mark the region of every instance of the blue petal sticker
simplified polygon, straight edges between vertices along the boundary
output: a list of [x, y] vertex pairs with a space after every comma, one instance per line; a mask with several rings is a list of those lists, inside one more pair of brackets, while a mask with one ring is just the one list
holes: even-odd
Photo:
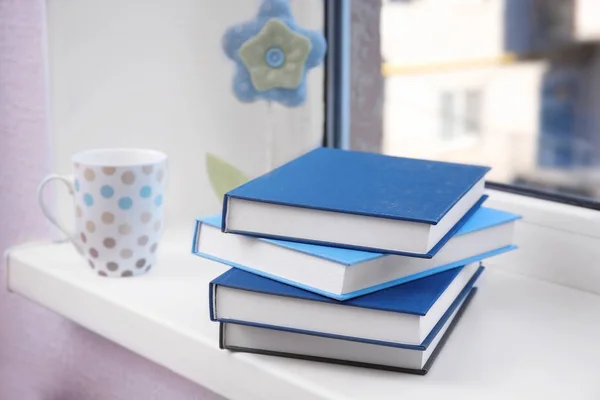
[[288, 0], [264, 0], [262, 5], [255, 19], [234, 26], [228, 29], [223, 37], [222, 44], [225, 54], [236, 63], [236, 72], [233, 81], [233, 92], [241, 102], [253, 102], [259, 99], [278, 102], [289, 107], [300, 106], [306, 100], [306, 77], [308, 70], [318, 66], [323, 61], [326, 51], [326, 40], [321, 32], [308, 30], [296, 25]]

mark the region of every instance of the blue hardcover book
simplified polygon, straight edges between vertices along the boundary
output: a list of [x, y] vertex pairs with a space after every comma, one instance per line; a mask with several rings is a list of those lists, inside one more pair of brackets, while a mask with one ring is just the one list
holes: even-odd
[[423, 348], [423, 343], [444, 315], [456, 301], [466, 296], [485, 268], [478, 263], [473, 263], [346, 301], [342, 302], [234, 268], [226, 272], [211, 282], [209, 288], [210, 320], [226, 323], [233, 323], [368, 343], [407, 348]]
[[192, 251], [193, 254], [257, 274], [338, 300], [346, 300], [373, 292], [497, 255], [516, 248], [512, 245], [514, 225], [521, 216], [514, 214], [481, 206], [434, 257], [430, 259], [391, 254], [377, 253], [334, 247], [229, 234], [221, 232], [221, 214], [197, 219]]
[[318, 148], [266, 174], [229, 191], [224, 197], [222, 230], [226, 232], [369, 251], [400, 254], [431, 258], [484, 201], [484, 178], [488, 167], [405, 158], [353, 151], [325, 148]]
[[424, 341], [421, 348], [407, 348], [387, 346], [320, 336], [232, 323], [220, 323], [220, 347], [230, 351], [260, 354], [368, 368], [423, 375], [427, 374], [478, 289], [474, 286], [463, 301], [462, 297], [453, 304]]

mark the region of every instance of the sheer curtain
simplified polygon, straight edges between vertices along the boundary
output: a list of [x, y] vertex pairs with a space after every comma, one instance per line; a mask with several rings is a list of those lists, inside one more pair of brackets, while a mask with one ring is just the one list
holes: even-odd
[[49, 140], [46, 130], [47, 117], [45, 76], [43, 15], [44, 11], [44, 2], [40, 0], [33, 1], [1, 0], [0, 5], [0, 212], [0, 250], [17, 242], [35, 240], [48, 234], [47, 226], [37, 204], [36, 189], [39, 182], [47, 172], [50, 163]]

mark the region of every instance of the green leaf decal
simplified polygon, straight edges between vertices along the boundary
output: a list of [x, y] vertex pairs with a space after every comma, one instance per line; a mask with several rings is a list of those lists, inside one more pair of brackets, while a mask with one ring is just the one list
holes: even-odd
[[207, 152], [206, 157], [206, 165], [208, 176], [214, 192], [219, 199], [222, 200], [225, 193], [234, 188], [248, 181], [249, 179], [246, 175], [234, 166], [219, 158]]

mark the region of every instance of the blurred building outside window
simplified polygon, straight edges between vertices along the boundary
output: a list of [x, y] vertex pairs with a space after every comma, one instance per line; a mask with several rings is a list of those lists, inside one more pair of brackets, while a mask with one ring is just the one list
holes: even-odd
[[[493, 167], [488, 180], [509, 184], [600, 199], [600, 17], [600, 0], [381, 0], [379, 32], [383, 79], [382, 136], [379, 152], [394, 155], [489, 165]], [[351, 136], [359, 136], [364, 133], [352, 130]]]

